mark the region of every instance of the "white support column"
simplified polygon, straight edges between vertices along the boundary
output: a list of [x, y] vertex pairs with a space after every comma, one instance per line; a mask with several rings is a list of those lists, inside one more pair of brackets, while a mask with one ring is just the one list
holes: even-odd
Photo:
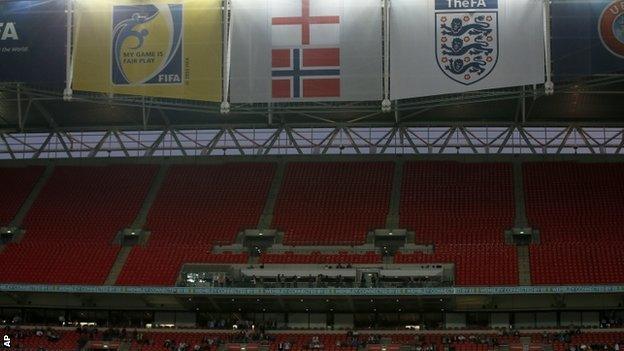
[[72, 45], [72, 34], [73, 12], [73, 0], [66, 0], [66, 67], [66, 84], [65, 88], [63, 92], [63, 101], [71, 101], [73, 94], [72, 88], [73, 72]]
[[543, 0], [543, 11], [544, 33], [545, 62], [546, 71], [546, 75], [545, 90], [546, 95], [552, 95], [554, 92], [554, 84], [552, 80], [552, 70], [551, 47], [551, 27], [550, 4], [550, 0]]
[[389, 59], [390, 51], [390, 24], [389, 20], [390, 0], [383, 0], [384, 29], [384, 34], [383, 38], [384, 44], [384, 87], [384, 95], [383, 100], [381, 106], [382, 112], [391, 112], [391, 102], [389, 98], [389, 86], [390, 74], [389, 67], [390, 63]]
[[230, 41], [231, 37], [230, 30], [230, 0], [223, 0], [223, 52], [223, 57], [224, 61], [223, 66], [223, 75], [222, 79], [223, 89], [223, 95], [220, 112], [227, 115], [230, 111], [230, 104], [228, 100], [229, 94], [229, 84], [231, 60], [230, 59], [231, 48]]

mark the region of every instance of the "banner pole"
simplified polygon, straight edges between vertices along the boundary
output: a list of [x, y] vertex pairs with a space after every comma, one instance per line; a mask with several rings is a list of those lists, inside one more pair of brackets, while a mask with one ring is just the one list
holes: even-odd
[[390, 63], [389, 58], [390, 52], [389, 48], [390, 44], [390, 23], [389, 25], [390, 18], [389, 16], [390, 0], [383, 0], [384, 17], [384, 33], [383, 37], [384, 43], [384, 95], [383, 100], [381, 106], [382, 112], [390, 112], [392, 104], [389, 98], [389, 65]]
[[220, 111], [223, 114], [228, 114], [230, 111], [230, 105], [228, 99], [229, 95], [230, 61], [230, 5], [229, 0], [223, 0], [223, 43], [224, 51], [223, 56], [224, 60], [222, 81], [223, 85], [223, 94], [221, 106]]
[[554, 84], [552, 80], [552, 72], [551, 49], [551, 25], [550, 4], [550, 0], [543, 0], [544, 39], [546, 76], [545, 89], [546, 95], [552, 95], [554, 92]]
[[63, 92], [63, 101], [71, 101], [73, 94], [71, 87], [73, 78], [72, 71], [73, 70], [71, 57], [72, 37], [73, 5], [73, 0], [66, 0], [66, 84], [65, 88]]

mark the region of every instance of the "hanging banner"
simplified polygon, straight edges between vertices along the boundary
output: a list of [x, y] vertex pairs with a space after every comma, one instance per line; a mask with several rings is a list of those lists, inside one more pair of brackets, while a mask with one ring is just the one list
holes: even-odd
[[73, 89], [98, 92], [196, 100], [221, 101], [222, 34], [221, 19], [221, 0], [76, 0], [73, 63], [74, 72]]
[[65, 0], [24, 0], [20, 1], [6, 1], [0, 2], [0, 82], [46, 82], [63, 83], [65, 79], [66, 14], [65, 9]]
[[338, 101], [380, 100], [382, 95], [382, 51], [381, 6], [379, 0], [232, 0], [231, 102], [307, 101]]
[[390, 11], [390, 41], [391, 99], [399, 99], [478, 90], [545, 83], [543, 16], [542, 0], [392, 0]]
[[552, 28], [552, 50], [553, 56], [554, 78], [558, 80], [563, 80], [577, 76], [585, 76], [595, 74], [605, 74], [619, 72], [624, 72], [624, 0], [588, 0], [583, 2], [561, 1], [556, 1], [551, 4]]

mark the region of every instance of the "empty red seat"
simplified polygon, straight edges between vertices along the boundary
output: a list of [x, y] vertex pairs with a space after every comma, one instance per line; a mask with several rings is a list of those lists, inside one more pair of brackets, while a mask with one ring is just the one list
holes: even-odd
[[12, 221], [22, 205], [32, 190], [35, 184], [42, 174], [44, 167], [36, 166], [29, 166], [31, 167], [0, 168], [0, 191], [2, 194], [2, 199], [0, 202], [0, 225], [7, 225]]
[[557, 163], [527, 163], [523, 168], [527, 215], [531, 225], [540, 230], [540, 244], [530, 247], [532, 281], [535, 284], [611, 284], [624, 282], [624, 261], [622, 255], [624, 244], [624, 165], [615, 163], [607, 164], [561, 162]]
[[8, 245], [0, 255], [0, 281], [7, 282], [61, 284], [103, 284], [118, 253], [119, 246], [111, 244], [117, 232], [131, 224], [138, 212], [150, 186], [157, 169], [155, 166], [120, 165], [116, 166], [89, 167], [57, 166], [36, 200], [22, 224], [26, 232], [21, 242]]
[[134, 247], [117, 281], [120, 285], [173, 285], [184, 263], [247, 263], [247, 254], [232, 254], [214, 255], [210, 253], [214, 244], [232, 244], [238, 233], [242, 230], [256, 227], [263, 210], [275, 171], [275, 164], [251, 164], [233, 163], [220, 165], [188, 165], [171, 167], [157, 197], [150, 210], [146, 226], [151, 232], [146, 247]]
[[517, 285], [518, 281], [517, 256], [515, 247], [504, 244], [504, 231], [512, 227], [515, 213], [514, 204], [512, 168], [510, 164], [502, 163], [413, 162], [404, 164], [401, 197], [400, 217], [401, 227], [414, 231], [417, 244], [434, 244], [435, 250], [433, 254], [416, 254], [396, 255], [395, 263], [454, 263], [456, 269], [455, 276], [457, 285]]
[[393, 176], [394, 164], [389, 162], [351, 162], [347, 163], [291, 163], [287, 165], [284, 178], [274, 212], [273, 226], [285, 232], [284, 243], [288, 245], [358, 245], [364, 243], [368, 231], [379, 228], [384, 228], [388, 210]]

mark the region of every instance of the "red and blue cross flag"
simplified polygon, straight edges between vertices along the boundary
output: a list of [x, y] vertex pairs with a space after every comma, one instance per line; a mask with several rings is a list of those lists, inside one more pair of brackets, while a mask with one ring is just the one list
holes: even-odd
[[317, 98], [324, 97], [341, 97], [340, 44], [340, 12], [336, 0], [296, 0], [282, 3], [278, 6], [272, 7], [271, 30], [272, 59], [271, 66], [271, 78], [272, 98], [277, 99]]

